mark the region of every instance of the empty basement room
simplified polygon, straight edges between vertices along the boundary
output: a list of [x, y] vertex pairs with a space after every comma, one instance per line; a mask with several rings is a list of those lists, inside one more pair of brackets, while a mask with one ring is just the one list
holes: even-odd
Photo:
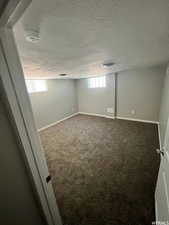
[[[34, 130], [27, 126], [27, 133], [39, 139], [40, 154], [36, 148], [31, 147], [35, 158], [39, 154], [43, 156], [38, 165], [42, 161], [47, 164], [49, 175], [46, 179], [47, 186], [51, 185], [49, 192], [54, 193], [54, 199], [63, 225], [134, 225], [169, 224], [169, 218], [169, 125], [168, 121], [169, 113], [169, 2], [165, 0], [117, 0], [88, 0], [84, 1], [64, 0], [33, 0], [13, 28], [16, 45], [24, 75], [21, 89], [27, 90], [27, 97], [25, 101], [28, 107], [23, 110], [23, 118], [29, 110], [30, 117], [29, 124]], [[39, 173], [43, 173], [42, 167], [39, 167]]]

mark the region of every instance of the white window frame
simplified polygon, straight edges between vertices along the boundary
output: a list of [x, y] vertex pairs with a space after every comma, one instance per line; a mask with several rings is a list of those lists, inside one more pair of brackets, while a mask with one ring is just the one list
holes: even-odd
[[46, 92], [48, 90], [46, 82], [46, 80], [40, 80], [26, 79], [25, 81], [28, 92], [28, 93], [33, 94], [31, 93]]
[[42, 207], [44, 215], [46, 219], [48, 225], [62, 225], [62, 223], [51, 182], [52, 181], [46, 182], [46, 178], [48, 177], [49, 173], [43, 149], [36, 128], [32, 110], [28, 94], [26, 89], [24, 77], [19, 57], [15, 43], [14, 37], [13, 33], [12, 28], [17, 21], [21, 16], [32, 0], [10, 0], [1, 15], [0, 20], [0, 79], [2, 86], [3, 94], [5, 98], [11, 115], [12, 121], [14, 123], [15, 131], [21, 143], [22, 147], [22, 153], [24, 157], [26, 166], [28, 169], [28, 171], [32, 178], [32, 182], [35, 188], [35, 193], [38, 197]]
[[88, 88], [105, 88], [106, 86], [106, 76], [102, 76], [98, 77], [88, 78]]

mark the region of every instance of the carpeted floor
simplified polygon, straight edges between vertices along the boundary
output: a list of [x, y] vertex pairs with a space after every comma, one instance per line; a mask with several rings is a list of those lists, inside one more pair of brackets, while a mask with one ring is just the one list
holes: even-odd
[[158, 140], [157, 125], [144, 123], [120, 120], [114, 120], [92, 116], [78, 115], [74, 117], [58, 124], [45, 130], [40, 133], [52, 179], [54, 189], [64, 225], [150, 225], [154, 218], [154, 194], [160, 159], [155, 150], [158, 146]]

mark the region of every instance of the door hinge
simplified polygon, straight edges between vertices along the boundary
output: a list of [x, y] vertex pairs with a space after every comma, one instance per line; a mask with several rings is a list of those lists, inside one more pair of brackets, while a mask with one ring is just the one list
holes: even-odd
[[48, 175], [46, 178], [46, 182], [48, 183], [51, 179], [51, 175]]

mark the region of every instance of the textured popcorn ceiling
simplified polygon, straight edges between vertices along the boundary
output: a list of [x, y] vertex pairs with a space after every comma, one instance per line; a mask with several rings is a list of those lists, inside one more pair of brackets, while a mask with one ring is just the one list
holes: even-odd
[[[155, 65], [167, 63], [169, 59], [169, 0], [46, 0], [33, 0], [23, 17], [16, 25], [14, 29], [19, 52], [24, 70], [25, 76], [31, 78], [57, 78], [59, 73], [67, 73], [69, 78], [80, 78], [107, 74], [116, 71], [124, 70], [129, 68]], [[40, 41], [37, 43], [31, 43], [25, 40], [26, 29], [40, 29]], [[108, 61], [112, 61], [117, 64], [110, 69], [103, 68], [101, 64]]]

